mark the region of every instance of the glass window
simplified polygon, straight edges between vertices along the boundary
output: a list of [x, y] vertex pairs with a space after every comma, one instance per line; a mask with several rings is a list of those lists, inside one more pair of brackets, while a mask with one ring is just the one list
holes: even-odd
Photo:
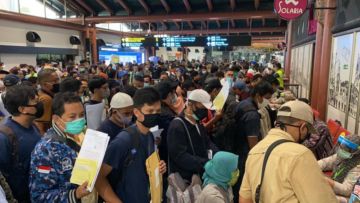
[[109, 23], [109, 29], [111, 30], [120, 31], [120, 23]]
[[46, 0], [46, 10], [45, 12], [46, 18], [53, 19], [58, 19], [65, 15], [64, 6], [60, 1], [56, 0]]
[[19, 0], [20, 4], [20, 13], [36, 16], [41, 17], [45, 17], [45, 11], [44, 6], [42, 1], [34, 0]]
[[109, 24], [107, 23], [102, 23], [100, 24], [96, 24], [96, 27], [105, 29], [109, 29]]
[[15, 12], [19, 12], [18, 0], [1, 0], [0, 3], [0, 9], [3, 10]]

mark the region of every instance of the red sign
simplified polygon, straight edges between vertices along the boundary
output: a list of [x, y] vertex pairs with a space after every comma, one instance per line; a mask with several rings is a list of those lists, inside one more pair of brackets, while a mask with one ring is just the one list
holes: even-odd
[[274, 7], [276, 11], [280, 17], [286, 20], [291, 20], [296, 18], [302, 15], [306, 11], [307, 5], [308, 0], [275, 0], [274, 3]]

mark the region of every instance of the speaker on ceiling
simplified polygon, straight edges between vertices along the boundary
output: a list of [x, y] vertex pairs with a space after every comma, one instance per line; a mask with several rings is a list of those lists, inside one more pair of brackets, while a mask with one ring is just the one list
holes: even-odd
[[199, 53], [199, 50], [197, 49], [195, 49], [195, 53]]
[[166, 47], [166, 51], [172, 51], [172, 48], [170, 47]]
[[26, 37], [27, 41], [32, 42], [41, 42], [41, 38], [40, 37], [36, 32], [30, 31], [26, 33]]
[[75, 45], [80, 45], [81, 43], [80, 39], [76, 36], [70, 36], [69, 40], [70, 42], [70, 44]]
[[104, 40], [102, 39], [98, 39], [96, 40], [97, 44], [97, 48], [98, 47], [106, 46], [106, 44]]

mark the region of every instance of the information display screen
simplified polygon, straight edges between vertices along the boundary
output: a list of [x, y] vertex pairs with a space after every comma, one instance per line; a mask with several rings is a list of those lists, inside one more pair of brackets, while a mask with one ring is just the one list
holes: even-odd
[[122, 46], [125, 47], [152, 47], [159, 46], [158, 42], [158, 38], [150, 37], [141, 37], [137, 38], [122, 38], [121, 43]]
[[123, 38], [120, 44], [124, 47], [156, 47], [154, 46], [161, 47], [193, 47], [197, 46], [202, 47], [212, 47], [235, 46], [251, 46], [251, 36], [224, 36], [217, 35], [213, 36], [181, 36], [167, 37], [157, 38], [153, 37], [131, 38]]

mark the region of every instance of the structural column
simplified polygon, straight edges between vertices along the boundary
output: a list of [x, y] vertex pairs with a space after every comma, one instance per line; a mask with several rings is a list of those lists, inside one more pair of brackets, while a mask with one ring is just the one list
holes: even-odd
[[[318, 106], [317, 104], [320, 115], [320, 119], [324, 120], [326, 119], [327, 99], [328, 89], [329, 73], [331, 61], [330, 62], [331, 57], [332, 35], [331, 30], [334, 24], [336, 10], [326, 9], [324, 18], [323, 37], [321, 54], [320, 73], [319, 83]], [[336, 7], [336, 0], [327, 0], [325, 6], [329, 8]]]
[[287, 37], [286, 46], [287, 44], [286, 52], [285, 67], [285, 77], [289, 79], [290, 74], [291, 58], [291, 52], [292, 32], [292, 21], [289, 21], [287, 29]]
[[314, 109], [318, 110], [318, 105], [319, 87], [319, 83], [322, 78], [320, 76], [320, 70], [322, 49], [323, 33], [323, 26], [321, 23], [317, 22], [316, 39], [315, 46], [315, 50], [313, 64], [312, 78], [311, 89], [311, 105]]
[[93, 64], [97, 64], [98, 62], [98, 57], [97, 44], [97, 40], [96, 27], [94, 24], [93, 27], [91, 29], [91, 48], [92, 58]]

